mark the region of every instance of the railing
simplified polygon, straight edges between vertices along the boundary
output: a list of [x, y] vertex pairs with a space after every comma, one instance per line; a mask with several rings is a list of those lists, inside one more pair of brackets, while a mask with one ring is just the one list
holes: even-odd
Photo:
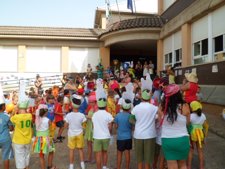
[[[0, 82], [2, 86], [3, 91], [9, 92], [10, 91], [18, 91], [19, 87], [19, 84], [20, 80], [25, 80], [27, 84], [26, 89], [27, 90], [28, 90], [32, 87], [36, 87], [34, 85], [36, 78], [19, 78], [15, 76], [14, 75], [14, 79], [9, 79], [11, 78], [4, 80], [0, 80]], [[62, 75], [55, 75], [51, 76], [45, 76], [41, 77], [42, 79], [42, 84], [43, 82], [42, 88], [45, 89], [49, 88], [55, 85], [60, 86], [61, 86], [61, 83]]]

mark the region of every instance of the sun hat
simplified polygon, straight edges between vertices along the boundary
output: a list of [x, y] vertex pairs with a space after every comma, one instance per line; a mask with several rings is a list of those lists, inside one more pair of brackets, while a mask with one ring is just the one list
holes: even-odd
[[88, 102], [96, 102], [96, 95], [90, 95], [88, 98]]
[[132, 100], [126, 99], [125, 100], [124, 99], [122, 103], [122, 107], [124, 110], [128, 110], [131, 109], [132, 102], [130, 101]]
[[190, 82], [197, 83], [198, 81], [197, 74], [193, 72], [191, 73], [185, 73], [185, 78]]
[[48, 109], [48, 106], [45, 104], [39, 104], [38, 109], [38, 110], [43, 109]]
[[151, 96], [151, 91], [150, 91], [146, 89], [144, 90], [143, 90], [141, 95], [143, 100], [147, 100], [145, 101], [150, 100]]
[[26, 89], [26, 85], [27, 85], [25, 81], [23, 80], [20, 81], [19, 92], [19, 98], [18, 105], [19, 109], [27, 109], [29, 105], [29, 99], [25, 93]]
[[14, 110], [15, 106], [13, 103], [10, 103], [6, 105], [6, 110], [4, 110], [8, 113], [10, 113]]
[[165, 97], [169, 97], [179, 92], [180, 91], [180, 87], [176, 84], [171, 84], [167, 86], [164, 90]]
[[82, 97], [76, 94], [73, 94], [71, 97], [72, 106], [75, 108], [79, 108], [82, 102]]
[[202, 109], [202, 104], [200, 102], [196, 101], [192, 101], [190, 104], [191, 110], [194, 112], [198, 110], [198, 109]]
[[97, 104], [99, 108], [103, 108], [106, 107], [107, 103], [105, 98], [99, 98], [97, 102]]
[[134, 89], [134, 87], [132, 83], [131, 82], [129, 83], [125, 86], [125, 90], [122, 94], [123, 101], [122, 102], [122, 107], [124, 110], [128, 110], [131, 109], [132, 105], [133, 105], [133, 101], [135, 97], [135, 94], [133, 93]]

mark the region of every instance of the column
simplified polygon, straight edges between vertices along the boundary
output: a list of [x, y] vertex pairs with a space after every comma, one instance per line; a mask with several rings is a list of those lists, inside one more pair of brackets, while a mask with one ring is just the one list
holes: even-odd
[[160, 16], [163, 12], [163, 0], [158, 0], [158, 13]]
[[182, 39], [182, 67], [190, 66], [192, 62], [192, 54], [191, 50], [192, 52], [191, 43], [191, 25], [187, 23], [183, 25], [181, 29]]
[[105, 69], [109, 66], [110, 66], [110, 47], [100, 47], [100, 57], [102, 62], [102, 66], [103, 65]]
[[26, 70], [26, 46], [20, 45], [18, 47], [18, 72], [20, 73], [24, 73]]
[[163, 70], [163, 40], [158, 40], [157, 43], [157, 73], [159, 76], [159, 72]]
[[69, 67], [69, 47], [62, 47], [61, 50], [61, 71], [62, 73], [66, 72], [70, 72]]

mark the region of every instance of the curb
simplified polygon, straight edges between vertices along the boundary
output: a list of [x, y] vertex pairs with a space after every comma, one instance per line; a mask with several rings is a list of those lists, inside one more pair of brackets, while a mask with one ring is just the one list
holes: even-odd
[[209, 131], [218, 136], [224, 139], [225, 139], [225, 136], [223, 132], [217, 130], [211, 129], [213, 128], [209, 128]]

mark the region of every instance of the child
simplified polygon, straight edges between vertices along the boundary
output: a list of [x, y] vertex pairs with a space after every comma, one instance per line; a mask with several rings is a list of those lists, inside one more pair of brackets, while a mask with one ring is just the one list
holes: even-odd
[[[12, 131], [13, 129], [13, 125], [10, 120], [10, 117], [5, 113], [4, 113], [6, 106], [5, 107], [5, 102], [3, 96], [2, 98], [3, 94], [2, 91], [0, 94], [1, 95], [0, 98], [0, 149], [2, 149], [2, 158], [4, 162], [4, 169], [9, 169], [9, 160], [13, 158], [13, 153], [11, 144], [12, 144], [11, 138], [10, 135], [9, 130]], [[1, 86], [0, 85], [0, 90], [1, 90]]]
[[114, 118], [116, 114], [116, 103], [114, 97], [114, 91], [113, 90], [109, 90], [108, 92], [107, 105], [107, 110]]
[[47, 154], [49, 154], [48, 159], [48, 169], [53, 169], [56, 167], [52, 167], [53, 153], [55, 150], [54, 144], [52, 139], [49, 136], [49, 128], [51, 124], [50, 120], [46, 117], [47, 115], [48, 109], [47, 105], [43, 104], [40, 104], [36, 112], [36, 117], [35, 121], [37, 133], [36, 132], [36, 137], [33, 146], [33, 150], [35, 153], [39, 153], [40, 161], [41, 165], [41, 169], [45, 169], [46, 167], [44, 155]]
[[70, 98], [70, 94], [69, 90], [65, 89], [64, 91], [63, 106], [63, 112], [66, 114], [70, 112], [71, 108]]
[[86, 141], [87, 139], [88, 151], [88, 158], [87, 162], [93, 162], [92, 159], [92, 155], [93, 149], [92, 145], [93, 141], [93, 127], [92, 122], [91, 120], [94, 113], [95, 112], [97, 111], [96, 99], [96, 95], [93, 95], [89, 96], [88, 100], [90, 108], [88, 112], [88, 115], [86, 116], [87, 120], [86, 130], [84, 138], [85, 138]]
[[65, 127], [69, 127], [68, 132], [68, 146], [70, 150], [69, 149], [70, 162], [69, 169], [74, 169], [74, 151], [76, 147], [79, 151], [80, 160], [81, 168], [84, 169], [85, 169], [84, 158], [84, 154], [83, 150], [84, 146], [84, 141], [82, 124], [86, 121], [86, 119], [85, 115], [79, 112], [78, 110], [82, 102], [82, 97], [75, 94], [71, 96], [71, 99], [73, 108], [73, 112], [69, 113], [65, 118], [65, 123], [66, 121]]
[[27, 169], [29, 166], [30, 154], [31, 150], [32, 127], [32, 114], [28, 113], [27, 110], [29, 104], [28, 99], [22, 99], [22, 101], [19, 99], [20, 100], [18, 105], [19, 111], [18, 113], [11, 117], [11, 120], [15, 127], [15, 130], [13, 136], [13, 141], [12, 139], [15, 156], [15, 158], [16, 168], [20, 169], [25, 168]]
[[[46, 99], [48, 108], [47, 118], [51, 121], [50, 130], [50, 137], [53, 138], [54, 138], [55, 134], [55, 128], [56, 130], [55, 121], [55, 99], [53, 95], [48, 95]], [[55, 139], [54, 142], [57, 142]]]
[[[107, 160], [108, 156], [107, 152], [109, 144], [110, 139], [111, 137], [110, 132], [112, 128], [112, 124], [113, 118], [111, 114], [109, 112], [105, 111], [106, 107], [106, 99], [104, 98], [99, 98], [97, 102], [98, 107], [99, 111], [95, 112], [92, 118], [93, 125], [93, 129], [94, 147], [94, 152], [96, 152], [96, 159], [97, 169], [109, 169], [105, 166], [107, 165]], [[103, 158], [103, 163], [102, 161]]]
[[191, 132], [191, 140], [192, 146], [189, 154], [188, 163], [188, 168], [191, 169], [192, 157], [194, 149], [192, 148], [197, 147], [199, 162], [199, 169], [204, 169], [204, 162], [203, 149], [203, 145], [204, 139], [207, 135], [208, 131], [208, 124], [206, 120], [206, 117], [204, 113], [202, 113], [202, 107], [201, 103], [197, 101], [194, 101], [190, 103], [191, 110], [192, 112], [190, 118], [190, 122], [192, 127]]
[[123, 101], [122, 106], [123, 111], [117, 114], [114, 120], [116, 128], [117, 128], [117, 169], [121, 169], [122, 157], [123, 152], [125, 151], [126, 163], [126, 169], [130, 169], [130, 151], [132, 148], [132, 126], [130, 122], [129, 123], [131, 105], [131, 101], [127, 99]]
[[57, 103], [55, 105], [55, 121], [56, 125], [59, 129], [57, 137], [57, 141], [61, 142], [66, 138], [62, 136], [62, 135], [64, 128], [64, 120], [63, 116], [64, 116], [62, 109], [63, 102], [63, 98], [62, 96], [58, 96], [57, 101]]

